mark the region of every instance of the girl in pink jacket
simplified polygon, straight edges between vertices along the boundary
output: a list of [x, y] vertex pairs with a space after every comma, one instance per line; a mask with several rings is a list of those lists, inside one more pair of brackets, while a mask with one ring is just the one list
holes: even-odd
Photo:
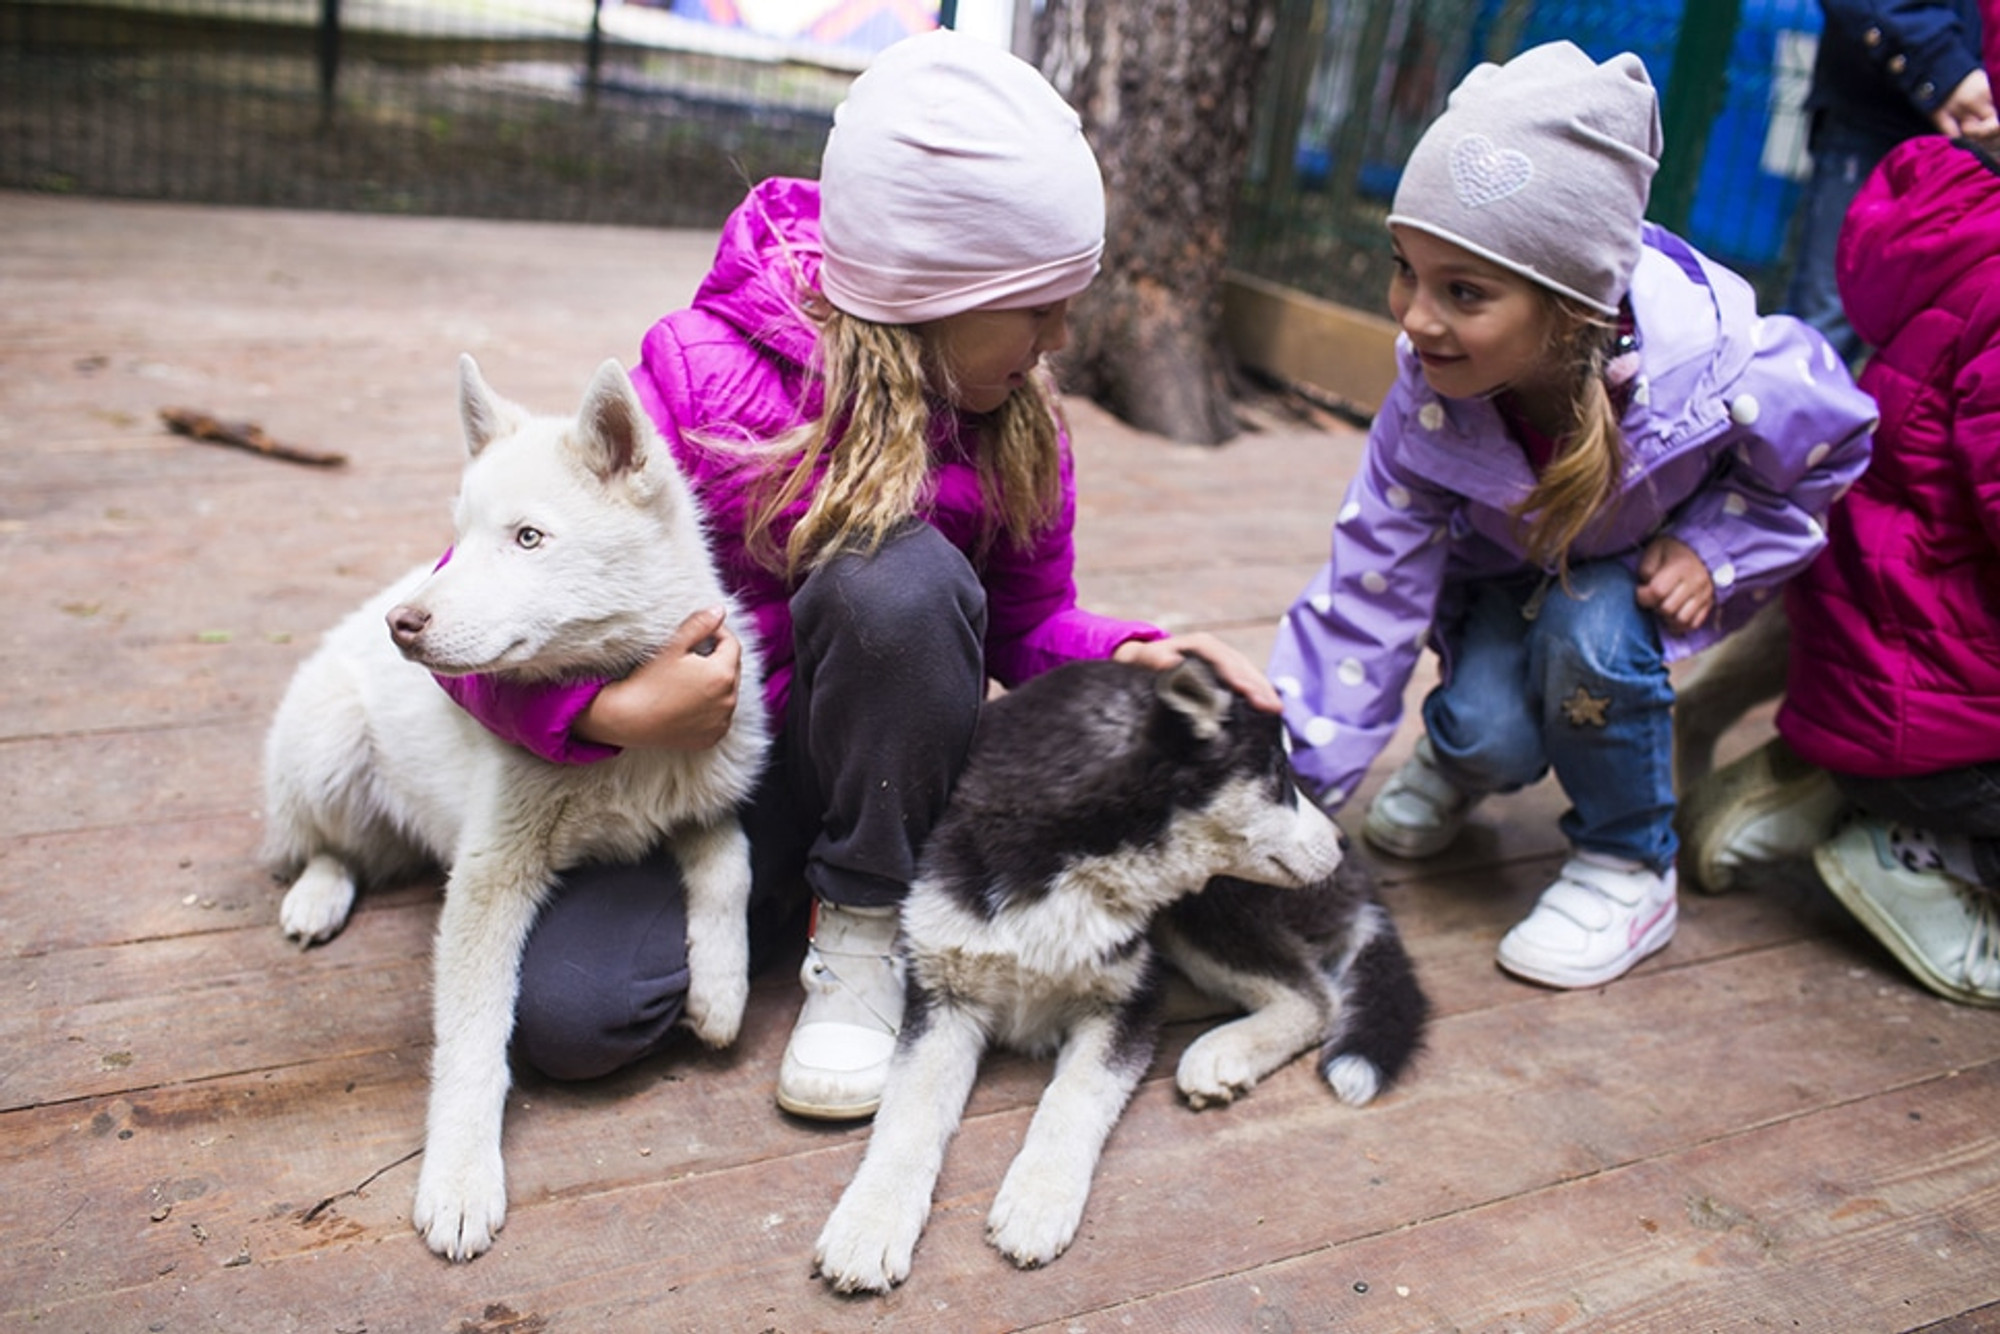
[[2000, 1006], [2000, 158], [1967, 142], [1926, 135], [1894, 148], [1861, 189], [1841, 232], [1837, 275], [1848, 316], [1875, 353], [1859, 377], [1882, 411], [1871, 467], [1829, 514], [1827, 550], [1786, 591], [1791, 633], [1787, 697], [1775, 721], [1780, 738], [1708, 780], [1733, 790], [1713, 818], [1709, 861], [1743, 863], [1809, 853], [1831, 892], [1927, 987], [1958, 1002]]
[[1787, 699], [1777, 719], [1778, 732], [1801, 758], [1829, 772], [1855, 817], [1812, 855], [1828, 887], [1927, 986], [1956, 1000], [2000, 1006], [2000, 514], [2000, 158], [1962, 141], [1925, 137], [1900, 145], [1865, 184], [1847, 218], [1839, 248], [1839, 282], [1850, 320], [1877, 352], [1859, 378], [1883, 411], [1873, 465], [1830, 516], [1829, 549], [1787, 592], [1793, 639]]
[[[762, 182], [726, 222], [714, 265], [689, 307], [663, 318], [645, 335], [633, 384], [703, 504], [723, 577], [748, 615], [768, 673], [761, 690], [776, 736], [768, 772], [744, 819], [753, 849], [753, 939], [776, 947], [808, 888], [815, 921], [802, 975], [808, 997], [780, 1065], [778, 1103], [798, 1115], [835, 1119], [872, 1114], [903, 1017], [903, 985], [890, 948], [919, 845], [940, 813], [965, 756], [989, 678], [1011, 685], [1071, 659], [1112, 657], [1161, 669], [1197, 652], [1262, 708], [1278, 710], [1276, 693], [1246, 657], [1207, 635], [1179, 637], [1079, 608], [1073, 581], [1073, 461], [1042, 356], [1064, 346], [1067, 304], [1094, 278], [1105, 238], [1102, 180], [1075, 113], [1031, 66], [974, 37], [937, 30], [883, 51], [836, 112], [819, 179]], [[664, 850], [642, 865], [572, 867], [538, 919], [523, 958], [515, 1050], [553, 1078], [599, 1076], [656, 1050], [679, 1019], [686, 981], [685, 925], [678, 871]], [[494, 732], [555, 762], [592, 762], [622, 746], [714, 744], [737, 703], [739, 648], [718, 612], [691, 618], [654, 660], [623, 680], [526, 689], [479, 677], [445, 681], [455, 698]]]

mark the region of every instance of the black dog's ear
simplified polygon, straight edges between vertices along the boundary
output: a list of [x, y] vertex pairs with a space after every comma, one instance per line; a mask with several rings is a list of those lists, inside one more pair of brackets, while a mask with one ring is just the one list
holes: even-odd
[[1176, 666], [1157, 675], [1156, 692], [1163, 703], [1186, 718], [1193, 733], [1200, 740], [1210, 740], [1219, 734], [1232, 709], [1232, 693], [1217, 678], [1212, 668], [1201, 658], [1189, 654]]

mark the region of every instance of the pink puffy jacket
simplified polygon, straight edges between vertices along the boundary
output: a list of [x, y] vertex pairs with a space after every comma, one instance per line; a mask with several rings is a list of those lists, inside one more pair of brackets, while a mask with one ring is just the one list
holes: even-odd
[[[757, 185], [724, 225], [715, 262], [689, 307], [662, 318], [643, 338], [640, 363], [630, 374], [636, 389], [704, 506], [721, 575], [752, 623], [735, 631], [757, 637], [766, 669], [765, 704], [780, 724], [794, 666], [789, 593], [782, 579], [753, 561], [742, 542], [749, 490], [737, 456], [702, 446], [689, 436], [700, 431], [721, 439], [770, 440], [818, 415], [820, 402], [806, 373], [816, 334], [799, 312], [799, 293], [816, 284], [820, 258], [818, 184], [807, 180], [771, 179]], [[987, 511], [973, 457], [976, 425], [970, 417], [940, 410], [932, 422], [933, 488], [922, 516], [972, 560], [988, 597], [986, 664], [989, 674], [1008, 686], [1073, 659], [1106, 657], [1124, 640], [1161, 638], [1155, 626], [1096, 615], [1078, 606], [1073, 576], [1074, 468], [1067, 431], [1060, 438], [1062, 491], [1057, 520], [1026, 549], [1001, 541], [979, 551]], [[553, 761], [587, 762], [615, 752], [571, 737], [569, 728], [604, 683], [533, 686], [486, 676], [440, 680], [457, 701], [495, 733]], [[808, 505], [808, 492], [778, 524], [779, 542]]]
[[1925, 135], [1899, 145], [1865, 183], [1848, 216], [1840, 241], [1837, 272], [1844, 304], [1857, 333], [1878, 350], [1859, 377], [1882, 411], [1872, 465], [1829, 516], [1829, 547], [1787, 591], [1793, 639], [1787, 697], [1777, 728], [1803, 758], [1830, 770], [1868, 777], [1907, 777], [2000, 760], [2000, 171], [1954, 141]]

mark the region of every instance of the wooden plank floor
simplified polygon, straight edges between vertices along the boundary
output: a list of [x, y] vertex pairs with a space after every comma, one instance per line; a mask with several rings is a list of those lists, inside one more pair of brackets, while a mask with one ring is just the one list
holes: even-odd
[[[502, 391], [540, 408], [567, 409], [599, 360], [632, 357], [644, 326], [693, 291], [712, 238], [683, 233], [207, 210], [0, 194], [0, 995], [0, 1329], [72, 1331], [693, 1331], [1888, 1330], [2000, 1328], [2000, 1014], [1954, 1007], [1913, 986], [1797, 866], [1731, 898], [1687, 897], [1679, 938], [1630, 978], [1598, 991], [1559, 995], [1506, 980], [1491, 953], [1559, 860], [1552, 786], [1490, 803], [1463, 844], [1435, 867], [1382, 866], [1387, 894], [1438, 1010], [1428, 1050], [1409, 1080], [1369, 1110], [1342, 1109], [1296, 1064], [1228, 1110], [1189, 1112], [1163, 1075], [1190, 1033], [1179, 1029], [1111, 1142], [1076, 1246], [1047, 1270], [1016, 1273], [982, 1242], [983, 1216], [1047, 1071], [1018, 1057], [991, 1062], [949, 1158], [911, 1281], [887, 1299], [835, 1299], [810, 1275], [811, 1240], [860, 1157], [866, 1130], [785, 1120], [770, 1095], [797, 988], [783, 968], [759, 980], [742, 1042], [722, 1056], [682, 1049], [595, 1085], [521, 1084], [507, 1113], [512, 1214], [494, 1252], [457, 1268], [430, 1256], [407, 1223], [422, 1122], [433, 882], [369, 897], [342, 937], [303, 954], [279, 938], [276, 889], [258, 867], [260, 738], [290, 669], [337, 613], [443, 543], [458, 458], [453, 362], [470, 349]], [[1278, 613], [1318, 560], [1360, 436], [1281, 419], [1219, 452], [1170, 447], [1077, 403], [1085, 595], [1102, 609], [1219, 631], [1262, 658]], [[172, 404], [255, 419], [280, 438], [352, 455], [343, 472], [313, 471], [165, 435], [154, 414]], [[1763, 712], [1728, 739], [1737, 751], [1769, 732]], [[1377, 775], [1408, 752], [1407, 726]]]

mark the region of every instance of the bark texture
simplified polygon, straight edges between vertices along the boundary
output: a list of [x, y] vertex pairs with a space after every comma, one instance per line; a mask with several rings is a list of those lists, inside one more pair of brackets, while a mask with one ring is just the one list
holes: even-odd
[[1107, 245], [1103, 273], [1072, 309], [1070, 347], [1060, 360], [1063, 383], [1133, 425], [1183, 442], [1215, 444], [1236, 435], [1229, 362], [1221, 338], [1222, 283], [1231, 220], [1248, 152], [1257, 78], [1272, 37], [1275, 0], [1049, 0], [1034, 24], [1041, 70], [1078, 111], [1103, 170], [1107, 189]]

